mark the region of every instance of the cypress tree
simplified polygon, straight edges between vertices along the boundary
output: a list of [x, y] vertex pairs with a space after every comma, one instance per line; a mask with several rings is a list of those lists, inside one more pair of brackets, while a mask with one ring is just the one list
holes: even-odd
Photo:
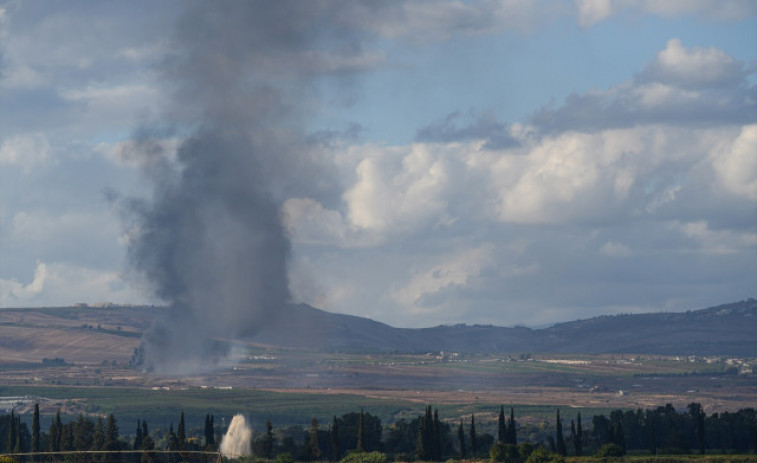
[[363, 409], [361, 409], [359, 417], [358, 429], [357, 442], [357, 452], [365, 452], [364, 443], [364, 416]]
[[572, 419], [570, 423], [571, 424], [570, 433], [570, 441], [572, 442], [574, 446], [574, 450], [575, 450], [576, 438], [576, 428], [575, 423]]
[[699, 448], [700, 455], [704, 455], [706, 447], [705, 436], [705, 415], [704, 411], [700, 408], [696, 418], [696, 423], [697, 437]]
[[17, 422], [15, 430], [15, 438], [14, 453], [20, 453], [25, 450], [22, 445], [21, 426], [21, 419], [20, 414], [17, 418]]
[[177, 431], [177, 442], [179, 450], [184, 450], [186, 445], [186, 440], [185, 423], [184, 412], [182, 411], [181, 413]]
[[141, 456], [141, 463], [155, 463], [155, 453], [151, 451], [155, 449], [155, 443], [149, 434], [148, 428], [146, 420], [142, 420], [142, 445], [140, 450], [144, 451]]
[[146, 420], [142, 420], [142, 445], [140, 450], [146, 451], [141, 455], [141, 463], [153, 463], [155, 460], [155, 456], [154, 452], [149, 452], [155, 449], [155, 443], [149, 433], [148, 426]]
[[438, 409], [436, 409], [433, 414], [432, 437], [432, 456], [434, 461], [441, 461], [441, 425], [438, 416]]
[[582, 456], [583, 450], [583, 432], [582, 430], [581, 415], [579, 411], [577, 418], [576, 433], [574, 443], [574, 449], [577, 456]]
[[[98, 417], [95, 423], [94, 431], [92, 437], [92, 444], [90, 450], [94, 450], [99, 451], [105, 449], [105, 426], [102, 418]], [[92, 460], [96, 462], [104, 462], [108, 460], [104, 455], [100, 454], [92, 455]]]
[[101, 417], [98, 417], [96, 423], [93, 435], [91, 450], [105, 450], [105, 426], [103, 421]]
[[60, 413], [60, 409], [58, 409], [55, 418], [51, 424], [50, 430], [49, 443], [49, 447], [51, 452], [59, 452], [61, 449], [63, 429]]
[[614, 443], [621, 447], [625, 454], [626, 448], [625, 433], [621, 422], [619, 420], [613, 428], [613, 433]]
[[212, 449], [210, 444], [212, 439], [211, 438], [210, 415], [211, 414], [206, 414], [204, 425], [204, 429], [205, 447], [206, 450], [210, 450]]
[[321, 454], [318, 442], [318, 431], [319, 425], [317, 419], [313, 418], [311, 421], [311, 426], [309, 434], [309, 440], [307, 448], [307, 456], [309, 461], [316, 461], [320, 458]]
[[330, 438], [332, 450], [332, 461], [338, 461], [340, 458], [339, 440], [338, 425], [338, 421], [336, 416], [334, 414], [332, 424], [330, 430]]
[[508, 435], [505, 420], [504, 407], [501, 405], [498, 418], [498, 442], [507, 443], [508, 439]]
[[31, 442], [31, 452], [41, 452], [40, 437], [40, 424], [39, 407], [38, 403], [35, 403], [34, 411], [33, 416], [32, 431]]
[[272, 457], [274, 440], [272, 429], [272, 423], [270, 419], [267, 419], [265, 424], [266, 428], [266, 433], [264, 438], [263, 447], [263, 451], [265, 459], [269, 459]]
[[136, 450], [140, 450], [142, 445], [142, 429], [140, 420], [138, 418], [135, 434], [135, 439], [133, 449]]
[[427, 460], [426, 456], [428, 451], [425, 445], [427, 445], [425, 435], [426, 437], [426, 422], [425, 418], [419, 417], [418, 424], [418, 428], [416, 450], [416, 460], [422, 461]]
[[178, 440], [173, 428], [173, 424], [171, 423], [169, 427], [167, 442], [168, 450], [173, 451], [179, 450], [178, 449]]
[[430, 405], [426, 407], [425, 421], [426, 420], [425, 432], [425, 436], [426, 460], [435, 460], [436, 451], [435, 444], [435, 430], [432, 407]]
[[470, 430], [471, 450], [471, 456], [475, 458], [477, 451], [476, 433], [475, 424], [475, 418], [473, 414], [472, 413], [471, 420]]
[[509, 423], [508, 425], [509, 443], [513, 445], [517, 445], [517, 432], [514, 417], [514, 410], [515, 409], [511, 408], [510, 413]]
[[208, 436], [209, 440], [209, 446], [211, 449], [215, 449], [216, 445], [215, 439], [214, 422], [214, 415], [210, 414], [209, 428], [209, 432]]
[[73, 450], [83, 451], [84, 450], [91, 450], [93, 443], [93, 437], [95, 429], [95, 424], [89, 417], [85, 417], [83, 414], [79, 414], [73, 432]]
[[556, 422], [557, 420], [556, 429], [556, 451], [559, 455], [564, 456], [567, 454], [562, 428], [562, 425], [560, 417], [559, 409], [558, 408], [557, 413]]
[[[173, 428], [173, 424], [171, 423], [169, 428], [167, 440], [167, 446], [169, 451], [174, 452], [178, 450], [178, 440]], [[175, 463], [178, 461], [175, 453], [168, 454], [168, 459], [169, 463]]]
[[460, 450], [460, 456], [461, 460], [466, 458], [466, 454], [465, 439], [462, 419], [461, 418], [458, 430], [458, 438]]
[[[115, 416], [111, 412], [108, 416], [105, 428], [105, 449], [114, 452], [120, 450], [119, 435], [118, 437], [119, 432]], [[120, 461], [120, 453], [111, 453], [107, 455], [109, 463], [116, 463]]]
[[13, 409], [11, 411], [8, 432], [6, 436], [6, 444], [5, 446], [6, 452], [15, 452], [15, 447], [17, 439], [16, 436], [16, 424], [15, 413]]

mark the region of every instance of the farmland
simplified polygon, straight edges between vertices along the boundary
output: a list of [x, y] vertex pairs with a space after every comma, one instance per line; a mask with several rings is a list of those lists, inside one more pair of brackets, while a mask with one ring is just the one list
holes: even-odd
[[519, 352], [487, 354], [445, 352], [413, 353], [344, 353], [285, 348], [251, 342], [233, 342], [234, 357], [211, 373], [175, 377], [143, 372], [128, 364], [141, 332], [150, 324], [156, 310], [151, 308], [52, 308], [0, 310], [0, 396], [32, 396], [46, 399], [42, 403], [42, 414], [50, 414], [59, 408], [65, 413], [115, 414], [129, 422], [147, 414], [158, 423], [169, 422], [183, 409], [198, 421], [208, 412], [228, 417], [237, 412], [249, 413], [254, 422], [270, 418], [281, 424], [306, 424], [312, 416], [323, 419], [364, 408], [387, 422], [419, 414], [427, 403], [437, 405], [443, 418], [451, 420], [476, 412], [486, 422], [500, 404], [513, 405], [522, 421], [535, 423], [551, 417], [557, 407], [563, 408], [568, 419], [579, 409], [589, 414], [619, 408], [649, 408], [671, 403], [679, 410], [692, 402], [700, 402], [708, 413], [739, 410], [757, 403], [754, 374], [741, 374], [738, 368], [755, 362], [751, 359], [740, 359], [621, 354], [560, 354]]

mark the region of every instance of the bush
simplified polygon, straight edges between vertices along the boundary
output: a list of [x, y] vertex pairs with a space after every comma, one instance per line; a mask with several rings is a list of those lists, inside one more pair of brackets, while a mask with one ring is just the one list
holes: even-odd
[[534, 449], [534, 445], [529, 442], [524, 442], [518, 445], [518, 452], [521, 458], [525, 460], [526, 459], [530, 456]]
[[386, 463], [387, 459], [386, 455], [380, 452], [373, 451], [375, 452], [351, 452], [341, 460], [341, 463]]
[[604, 445], [595, 453], [595, 457], [603, 458], [608, 457], [621, 457], [625, 455], [625, 451], [620, 445], [610, 443]]
[[490, 448], [489, 454], [490, 456], [490, 460], [494, 462], [515, 463], [521, 463], [521, 458], [519, 454], [518, 449], [515, 445], [510, 444], [506, 444], [500, 441], [496, 441]]
[[0, 456], [0, 463], [17, 463], [16, 460], [11, 457], [7, 456]]
[[294, 458], [291, 453], [285, 452], [277, 455], [275, 459], [275, 463], [294, 463]]
[[544, 447], [539, 446], [531, 452], [525, 463], [565, 463], [565, 458], [557, 454], [552, 454], [547, 451]]

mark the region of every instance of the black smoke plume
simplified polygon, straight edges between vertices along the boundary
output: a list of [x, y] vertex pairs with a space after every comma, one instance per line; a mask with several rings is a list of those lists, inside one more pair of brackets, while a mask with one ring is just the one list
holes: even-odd
[[290, 298], [287, 277], [287, 260], [291, 247], [280, 218], [280, 207], [284, 200], [320, 188], [315, 180], [323, 173], [311, 158], [306, 125], [321, 105], [315, 88], [330, 76], [342, 79], [364, 65], [357, 27], [352, 26], [349, 3], [293, 0], [198, 2], [179, 19], [169, 55], [159, 68], [170, 103], [157, 123], [169, 127], [182, 140], [175, 159], [168, 160], [149, 136], [139, 136], [146, 176], [153, 188], [149, 199], [128, 202], [134, 236], [128, 252], [132, 267], [148, 282], [155, 295], [169, 304], [169, 313], [146, 332], [133, 361], [143, 368], [174, 374], [206, 370], [227, 356], [228, 341], [249, 336], [266, 326]]

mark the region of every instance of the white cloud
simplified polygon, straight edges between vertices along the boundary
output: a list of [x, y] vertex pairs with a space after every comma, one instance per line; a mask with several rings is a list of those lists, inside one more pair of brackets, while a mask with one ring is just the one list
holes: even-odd
[[99, 270], [57, 262], [51, 263], [37, 262], [33, 280], [26, 285], [14, 279], [0, 279], [0, 306], [4, 307], [64, 305], [79, 302], [86, 302], [109, 301], [119, 303], [146, 303], [150, 301], [143, 294], [130, 288], [119, 273], [111, 270]]
[[675, 17], [693, 14], [712, 19], [727, 21], [740, 20], [757, 14], [757, 7], [753, 1], [749, 0], [666, 0], [662, 1], [656, 0], [575, 0], [579, 24], [583, 27], [588, 27], [620, 13], [629, 12], [633, 14], [650, 14], [665, 17]]
[[730, 143], [725, 143], [713, 151], [713, 166], [722, 187], [733, 194], [757, 201], [757, 123], [743, 127], [740, 134]]
[[429, 268], [414, 272], [409, 282], [401, 288], [393, 291], [392, 296], [397, 302], [417, 312], [423, 312], [439, 305], [444, 301], [436, 299], [443, 291], [458, 289], [467, 285], [471, 279], [479, 275], [483, 269], [493, 264], [493, 257], [492, 253], [494, 248], [492, 244], [485, 244], [472, 249], [467, 249], [445, 257], [438, 263]]
[[[377, 232], [394, 232], [411, 230], [423, 225], [436, 224], [447, 220], [448, 195], [452, 182], [452, 169], [453, 160], [445, 157], [445, 150], [432, 150], [431, 146], [423, 144], [415, 144], [405, 148], [391, 148], [384, 150], [381, 156], [372, 155], [359, 162], [355, 169], [356, 181], [343, 195], [350, 227]], [[369, 152], [376, 152], [372, 147]]]
[[502, 222], [525, 223], [561, 223], [592, 218], [600, 218], [608, 214], [630, 216], [637, 207], [652, 212], [647, 206], [655, 202], [655, 209], [662, 205], [659, 196], [663, 190], [670, 201], [676, 198], [669, 193], [681, 189], [679, 185], [655, 184], [653, 190], [643, 186], [660, 165], [674, 163], [682, 176], [708, 156], [708, 149], [727, 138], [731, 132], [713, 133], [653, 126], [645, 126], [631, 129], [607, 130], [595, 133], [566, 132], [556, 136], [547, 136], [525, 145], [519, 156], [502, 156], [488, 165], [480, 166], [491, 174], [490, 180], [498, 199], [496, 218]]
[[706, 48], [685, 48], [679, 39], [673, 38], [668, 41], [665, 49], [660, 52], [655, 59], [641, 74], [639, 80], [657, 82], [662, 84], [687, 88], [704, 88], [738, 84], [744, 80], [746, 76], [743, 64], [723, 51], [714, 47]]
[[8, 280], [0, 279], [0, 305], [7, 307], [13, 301], [20, 301], [27, 300], [42, 293], [47, 275], [47, 266], [43, 263], [37, 262], [33, 280], [29, 284], [25, 285], [13, 279]]
[[576, 5], [578, 9], [578, 21], [580, 26], [585, 27], [590, 26], [603, 20], [611, 16], [614, 12], [614, 7], [611, 0], [576, 0]]
[[746, 232], [726, 229], [712, 229], [707, 220], [698, 220], [689, 222], [675, 221], [669, 222], [669, 227], [690, 239], [693, 243], [695, 247], [686, 249], [687, 252], [697, 252], [709, 254], [729, 254], [742, 253], [749, 250], [753, 253], [757, 248], [757, 233]]
[[47, 165], [50, 159], [51, 146], [44, 134], [40, 133], [17, 135], [4, 140], [0, 146], [0, 166], [5, 165], [17, 166], [21, 168], [23, 172], [27, 174], [39, 167], [43, 167]]
[[755, 86], [748, 82], [746, 64], [733, 58], [721, 50], [714, 48], [685, 48], [678, 39], [671, 39], [653, 62], [632, 80], [604, 90], [591, 90], [583, 94], [573, 94], [567, 97], [565, 103], [557, 108], [547, 107], [538, 111], [532, 119], [533, 124], [543, 131], [563, 132], [569, 130], [589, 131], [617, 127], [631, 127], [644, 124], [706, 126], [710, 127], [753, 122], [757, 104], [754, 97]]

